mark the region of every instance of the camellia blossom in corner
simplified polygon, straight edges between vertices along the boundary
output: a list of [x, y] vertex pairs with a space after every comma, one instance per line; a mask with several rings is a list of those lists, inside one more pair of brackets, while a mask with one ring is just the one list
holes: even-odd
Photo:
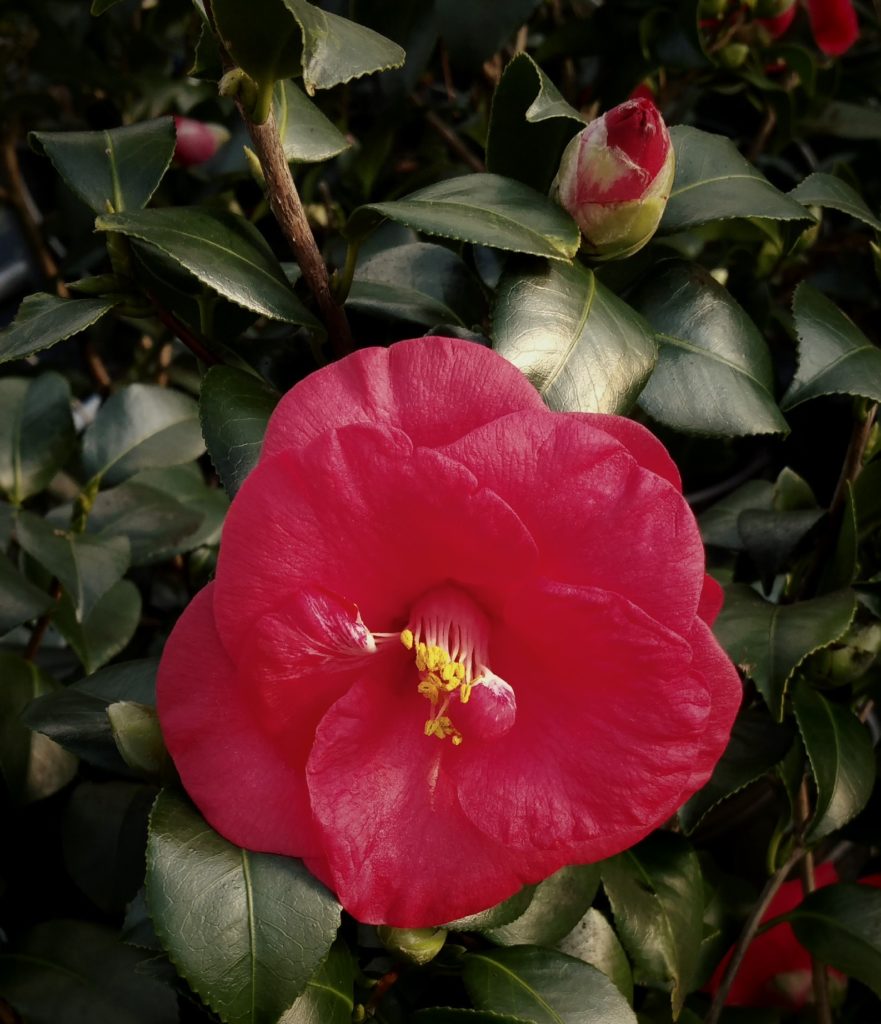
[[465, 340], [425, 338], [360, 351], [313, 374], [288, 392], [270, 421], [260, 461], [236, 496], [225, 524], [216, 579], [195, 597], [168, 640], [158, 678], [158, 708], [164, 735], [185, 787], [212, 826], [228, 839], [249, 849], [300, 856], [360, 921], [415, 928], [450, 921], [494, 904], [568, 864], [596, 861], [625, 849], [666, 820], [709, 776], [726, 743], [741, 694], [740, 678], [709, 630], [722, 593], [705, 574], [701, 539], [671, 458], [649, 432], [625, 418], [549, 412], [522, 373], [490, 350]]
[[[828, 56], [840, 56], [851, 48], [858, 39], [859, 27], [852, 0], [806, 0], [811, 30], [818, 47]], [[759, 19], [775, 40], [787, 32], [795, 18], [798, 7], [797, 1], [778, 0], [773, 6], [773, 15]]]

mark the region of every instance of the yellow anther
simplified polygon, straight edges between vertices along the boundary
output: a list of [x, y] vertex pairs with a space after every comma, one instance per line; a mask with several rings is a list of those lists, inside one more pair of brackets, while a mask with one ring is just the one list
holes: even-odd
[[455, 662], [455, 669], [457, 677], [461, 680], [464, 680], [466, 672], [464, 664], [460, 662]]
[[400, 637], [403, 646], [408, 650], [412, 650], [414, 645], [414, 634], [408, 627], [401, 632]]
[[453, 745], [458, 746], [462, 744], [462, 738], [461, 734], [457, 733], [452, 736], [452, 740]]
[[448, 682], [453, 678], [456, 673], [456, 667], [457, 663], [452, 662], [448, 662], [442, 666], [441, 676], [444, 682]]
[[468, 704], [473, 686], [472, 682], [462, 682], [459, 692], [459, 699], [462, 704]]
[[437, 723], [434, 719], [430, 719], [426, 721], [424, 728], [424, 732], [426, 736], [432, 736], [436, 731]]

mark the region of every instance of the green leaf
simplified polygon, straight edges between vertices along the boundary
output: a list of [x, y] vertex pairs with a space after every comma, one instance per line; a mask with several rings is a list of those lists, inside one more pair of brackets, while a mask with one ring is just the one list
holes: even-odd
[[77, 622], [81, 622], [91, 614], [100, 600], [124, 575], [130, 564], [130, 546], [126, 537], [100, 538], [82, 534], [66, 533], [55, 530], [49, 522], [30, 513], [20, 511], [16, 529], [18, 544], [35, 560], [60, 581], [74, 609]]
[[523, 914], [528, 907], [533, 897], [536, 886], [530, 885], [524, 887], [512, 896], [498, 904], [488, 909], [444, 925], [449, 931], [480, 931], [508, 924]]
[[734, 218], [765, 218], [775, 220], [813, 220], [802, 205], [778, 190], [740, 154], [732, 141], [724, 136], [706, 133], [692, 127], [679, 125], [670, 130], [676, 161], [676, 171], [671, 193], [659, 231], [669, 235], [713, 221]]
[[356, 966], [353, 956], [341, 940], [336, 940], [332, 946], [329, 955], [307, 984], [305, 989], [280, 1019], [279, 1024], [352, 1024], [354, 1001], [353, 991]]
[[31, 929], [11, 951], [0, 955], [0, 991], [29, 1024], [169, 1024], [177, 1020], [177, 997], [172, 987], [151, 977], [143, 967], [153, 954], [127, 946], [118, 939], [115, 929], [87, 922], [56, 920], [42, 923]]
[[529, 905], [522, 915], [512, 922], [495, 928], [483, 930], [490, 940], [501, 946], [526, 945], [553, 946], [571, 931], [592, 903], [599, 885], [600, 873], [597, 865], [563, 867], [537, 886]]
[[133, 384], [115, 393], [106, 401], [85, 433], [83, 447], [83, 462], [86, 472], [93, 478], [98, 477], [106, 484], [115, 484], [142, 469], [177, 465], [195, 459], [203, 453], [204, 447], [198, 420], [198, 406], [190, 397], [176, 391], [152, 385]]
[[771, 771], [785, 756], [793, 741], [793, 730], [775, 723], [761, 705], [743, 709], [734, 725], [728, 745], [709, 780], [679, 811], [679, 818], [685, 832], [691, 834], [706, 814], [721, 802]]
[[30, 728], [50, 738], [88, 763], [117, 774], [131, 774], [118, 754], [106, 708], [116, 702], [125, 700], [147, 705], [155, 705], [155, 684], [158, 659], [142, 659], [110, 666], [81, 681], [62, 688], [53, 690], [29, 704], [21, 720]]
[[96, 221], [97, 230], [119, 233], [146, 243], [168, 256], [209, 288], [237, 305], [270, 318], [319, 330], [321, 326], [297, 298], [268, 244], [257, 229], [242, 217], [223, 211], [206, 208], [186, 207], [145, 210], [128, 214], [99, 216]]
[[726, 588], [725, 603], [714, 628], [717, 638], [732, 659], [756, 684], [774, 718], [783, 721], [784, 699], [788, 685], [797, 667], [812, 653], [833, 643], [844, 634], [854, 617], [857, 603], [853, 591], [846, 590], [785, 606], [771, 604], [745, 584], [735, 584]]
[[845, 496], [839, 512], [834, 549], [826, 555], [822, 565], [817, 586], [817, 593], [826, 593], [850, 586], [856, 579], [858, 568], [858, 528], [853, 485], [848, 481], [845, 486]]
[[553, 410], [624, 414], [632, 405], [656, 362], [656, 346], [644, 320], [596, 279], [594, 273], [579, 264], [547, 263], [529, 270], [504, 276], [499, 288], [493, 316], [496, 351], [520, 368], [534, 384]]
[[436, 15], [441, 36], [455, 64], [464, 68], [475, 69], [487, 58], [496, 53], [509, 38], [528, 20], [540, 0], [482, 0], [478, 3], [464, 3], [460, 0], [437, 0]]
[[508, 63], [493, 98], [486, 148], [487, 169], [491, 172], [519, 180], [546, 194], [559, 167], [562, 152], [568, 142], [585, 124], [580, 114], [567, 103], [548, 77], [527, 53], [519, 53]]
[[864, 397], [876, 402], [881, 400], [881, 350], [874, 346], [858, 327], [828, 299], [810, 285], [802, 282], [795, 291], [793, 310], [799, 345], [798, 370], [780, 404], [785, 409], [790, 409], [806, 401], [823, 395], [844, 394]]
[[601, 972], [579, 960], [555, 951], [526, 946], [470, 953], [465, 960], [462, 979], [477, 1010], [499, 1012], [540, 1024], [623, 1024], [635, 1024], [636, 1018], [628, 1003], [610, 980]]
[[877, 231], [881, 231], [881, 221], [872, 212], [858, 192], [840, 178], [824, 172], [816, 172], [809, 175], [787, 195], [806, 206], [817, 206], [834, 209], [860, 220]]
[[603, 884], [611, 905], [618, 934], [634, 965], [634, 981], [670, 990], [674, 1018], [680, 1014], [687, 993], [692, 989], [701, 944], [704, 901], [703, 881], [697, 854], [683, 838], [667, 832], [656, 832], [634, 848], [604, 862], [602, 868]]
[[412, 1016], [412, 1024], [531, 1024], [522, 1017], [516, 1017], [491, 1011], [485, 1011], [463, 1008], [437, 1007], [419, 1010]]
[[73, 606], [64, 593], [53, 621], [58, 630], [68, 642], [89, 675], [123, 650], [131, 639], [140, 620], [141, 610], [141, 598], [137, 587], [128, 580], [121, 580], [102, 596], [88, 616], [81, 622], [76, 619]]
[[112, 309], [116, 302], [105, 299], [63, 299], [44, 293], [36, 293], [24, 299], [12, 324], [0, 332], [0, 364], [32, 355], [79, 333], [95, 323]]
[[128, 767], [138, 776], [147, 780], [161, 780], [169, 760], [156, 710], [153, 706], [131, 701], [119, 701], [109, 705], [106, 710], [117, 749]]
[[874, 140], [881, 139], [881, 111], [874, 106], [834, 100], [824, 102], [816, 116], [803, 119], [801, 123], [802, 130], [818, 134], [826, 134], [839, 138], [857, 140]]
[[168, 116], [134, 125], [93, 132], [32, 132], [29, 137], [34, 148], [48, 156], [67, 185], [97, 214], [139, 209], [147, 203], [158, 186], [172, 159], [176, 142], [173, 119]]
[[46, 797], [57, 791], [69, 782], [77, 770], [77, 759], [46, 736], [33, 733], [21, 718], [22, 712], [34, 698], [59, 691], [58, 685], [33, 664], [14, 654], [0, 650], [0, 776], [8, 793], [16, 803], [26, 803]]
[[735, 550], [743, 550], [743, 538], [738, 527], [739, 519], [742, 512], [755, 509], [768, 511], [772, 509], [773, 485], [766, 480], [750, 480], [718, 502], [700, 516], [699, 521], [702, 536], [705, 544]]
[[628, 1002], [633, 1001], [633, 980], [631, 967], [623, 948], [609, 921], [598, 909], [590, 908], [570, 933], [556, 945], [562, 953], [578, 958], [602, 971], [616, 986]]
[[118, 4], [122, 0], [92, 0], [90, 11], [91, 16], [99, 16]]
[[280, 396], [260, 378], [231, 367], [215, 366], [208, 370], [203, 380], [200, 398], [200, 417], [202, 430], [212, 461], [229, 496], [234, 496], [247, 476], [257, 463], [269, 418]]
[[721, 436], [788, 432], [788, 427], [773, 398], [773, 373], [769, 350], [756, 326], [725, 288], [716, 282], [705, 269], [696, 264], [672, 263], [656, 274], [631, 298], [634, 306], [651, 324], [661, 348], [657, 367], [640, 397], [640, 406], [655, 419], [678, 430]]
[[142, 882], [145, 866], [144, 856], [148, 816], [156, 794], [156, 788], [136, 783], [115, 780], [107, 782], [84, 782], [76, 786], [68, 801], [63, 818], [62, 846], [65, 868], [81, 891], [104, 913], [114, 913], [122, 910], [135, 895]]
[[286, 158], [290, 162], [312, 163], [328, 160], [349, 148], [352, 144], [305, 94], [292, 81], [282, 81], [275, 86], [274, 111]]
[[806, 836], [807, 842], [815, 842], [831, 834], [852, 819], [865, 807], [873, 790], [875, 778], [875, 762], [871, 738], [866, 728], [848, 708], [828, 701], [807, 683], [799, 679], [793, 689], [793, 708], [817, 787], [817, 799], [811, 824]]
[[881, 891], [868, 886], [847, 883], [827, 886], [812, 892], [788, 917], [797, 938], [817, 959], [860, 981], [881, 997]]
[[400, 46], [373, 30], [342, 17], [326, 12], [304, 0], [282, 0], [302, 30], [302, 70], [304, 85], [309, 96], [319, 89], [326, 89], [362, 76], [403, 66], [406, 54]]
[[46, 591], [35, 586], [20, 574], [5, 555], [0, 554], [0, 637], [17, 626], [39, 617], [53, 605], [54, 601]]
[[367, 234], [385, 217], [421, 232], [504, 250], [543, 256], [555, 260], [568, 260], [575, 256], [580, 244], [580, 232], [573, 219], [546, 196], [515, 180], [492, 174], [470, 174], [435, 183], [400, 200], [364, 205], [353, 212], [346, 229], [349, 237], [359, 237]]
[[347, 307], [359, 312], [431, 327], [441, 324], [469, 327], [480, 322], [485, 314], [485, 301], [474, 275], [459, 256], [443, 246], [424, 243], [408, 243], [380, 251], [358, 266], [347, 302]]
[[216, 835], [183, 797], [168, 791], [161, 793], [151, 816], [148, 847], [147, 900], [156, 930], [174, 964], [202, 999], [229, 1024], [274, 1024], [302, 991], [327, 955], [340, 922], [340, 906], [296, 859], [244, 851]]
[[75, 443], [75, 434], [71, 411], [70, 385], [60, 374], [49, 372], [34, 379], [8, 378], [0, 381], [0, 490], [5, 491], [12, 503], [17, 504], [44, 489], [67, 459]]

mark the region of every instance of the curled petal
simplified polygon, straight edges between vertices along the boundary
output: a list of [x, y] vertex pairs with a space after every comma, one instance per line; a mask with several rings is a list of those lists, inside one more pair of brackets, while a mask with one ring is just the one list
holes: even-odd
[[820, 49], [829, 56], [839, 56], [851, 48], [858, 38], [859, 28], [855, 11], [851, 0], [808, 0], [808, 11], [812, 33]]

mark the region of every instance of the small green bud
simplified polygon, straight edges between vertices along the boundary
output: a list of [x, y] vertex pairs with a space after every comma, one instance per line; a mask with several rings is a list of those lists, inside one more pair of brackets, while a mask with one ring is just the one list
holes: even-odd
[[718, 55], [719, 61], [722, 66], [730, 70], [736, 69], [742, 66], [746, 61], [749, 55], [750, 49], [748, 45], [743, 43], [731, 43], [723, 48]]
[[423, 928], [411, 929], [380, 926], [377, 929], [378, 937], [385, 948], [399, 958], [417, 966], [423, 965], [431, 961], [443, 948], [447, 935], [446, 928]]

